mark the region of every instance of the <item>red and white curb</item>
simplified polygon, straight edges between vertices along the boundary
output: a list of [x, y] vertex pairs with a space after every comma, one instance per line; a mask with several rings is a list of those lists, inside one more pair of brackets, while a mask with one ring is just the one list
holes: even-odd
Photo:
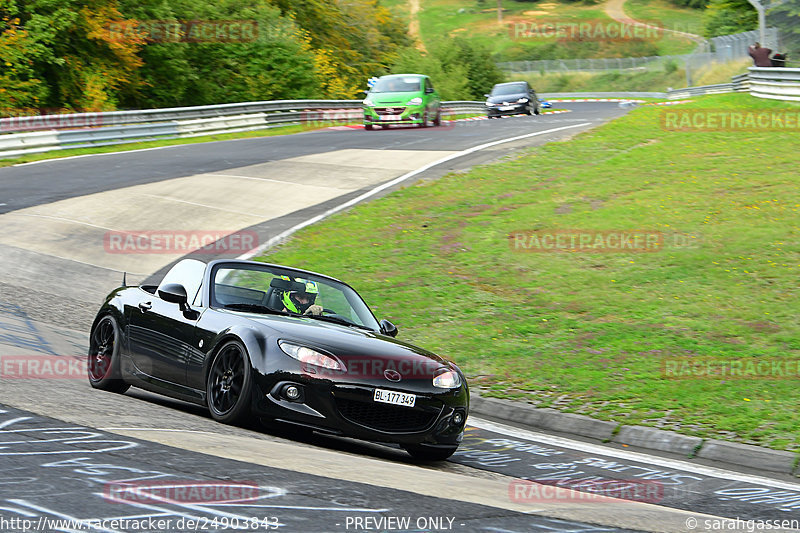
[[687, 100], [674, 101], [666, 102], [652, 103], [646, 105], [659, 106], [668, 106], [681, 104], [693, 102], [694, 100], [689, 99]]
[[646, 100], [633, 99], [611, 98], [580, 98], [576, 99], [553, 99], [547, 100], [548, 102], [559, 103], [586, 102], [623, 102], [642, 103], [646, 103]]

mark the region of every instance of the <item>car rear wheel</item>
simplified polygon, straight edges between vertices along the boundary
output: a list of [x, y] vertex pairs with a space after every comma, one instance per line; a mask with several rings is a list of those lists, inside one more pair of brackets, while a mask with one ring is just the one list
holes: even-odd
[[106, 315], [98, 321], [91, 333], [87, 367], [89, 380], [92, 387], [110, 392], [123, 393], [131, 386], [121, 379], [119, 365], [120, 341], [121, 335], [116, 320], [110, 315]]
[[365, 130], [373, 130], [373, 125], [371, 124], [365, 124], [364, 126]]
[[448, 458], [457, 450], [457, 446], [447, 447], [438, 447], [419, 445], [406, 445], [404, 447], [409, 454], [416, 459], [428, 461], [442, 461]]
[[228, 424], [235, 424], [243, 422], [250, 414], [250, 406], [252, 386], [252, 373], [246, 349], [242, 343], [235, 339], [224, 344], [217, 352], [213, 360], [208, 374], [206, 391], [208, 408], [213, 418], [218, 421]]

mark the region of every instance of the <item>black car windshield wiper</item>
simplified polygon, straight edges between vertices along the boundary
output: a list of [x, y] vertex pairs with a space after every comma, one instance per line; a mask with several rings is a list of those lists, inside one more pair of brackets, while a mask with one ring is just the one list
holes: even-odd
[[283, 311], [279, 311], [263, 305], [247, 303], [234, 303], [230, 304], [224, 304], [222, 308], [234, 310], [249, 311], [257, 313], [270, 314], [274, 314], [287, 316], [290, 314]]
[[361, 325], [351, 321], [339, 316], [314, 315], [310, 314], [308, 315], [302, 315], [306, 318], [311, 318], [330, 322], [351, 327], [355, 327], [371, 331], [375, 331], [367, 326]]

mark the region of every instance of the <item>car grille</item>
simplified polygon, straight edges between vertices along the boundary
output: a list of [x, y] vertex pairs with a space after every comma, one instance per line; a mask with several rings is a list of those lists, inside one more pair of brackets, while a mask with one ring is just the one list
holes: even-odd
[[437, 414], [413, 408], [358, 401], [341, 398], [336, 398], [337, 409], [343, 417], [353, 422], [376, 430], [390, 432], [411, 432], [424, 430], [432, 424], [437, 416]]
[[403, 113], [407, 108], [400, 106], [395, 107], [378, 107], [374, 108], [375, 113], [379, 115], [399, 115]]

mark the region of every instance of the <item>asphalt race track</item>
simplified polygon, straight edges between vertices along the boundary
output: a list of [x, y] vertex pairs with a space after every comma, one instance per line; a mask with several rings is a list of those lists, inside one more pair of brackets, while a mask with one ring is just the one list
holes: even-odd
[[[340, 438], [296, 434], [287, 427], [228, 427], [214, 422], [202, 408], [134, 389], [122, 396], [92, 390], [83, 374], [69, 373], [52, 380], [0, 378], [0, 531], [267, 531], [328, 532], [351, 531], [480, 531], [495, 532], [706, 531], [714, 517], [745, 520], [800, 520], [800, 486], [793, 478], [671, 457], [525, 431], [473, 418], [462, 446], [449, 461], [439, 464], [415, 462], [401, 449]], [[88, 328], [104, 294], [119, 285], [125, 270], [131, 283], [156, 277], [183, 255], [178, 253], [116, 253], [103, 238], [108, 231], [190, 230], [247, 231], [256, 236], [256, 244], [266, 244], [296, 225], [371, 193], [373, 198], [403, 184], [492, 161], [524, 147], [566, 139], [626, 112], [615, 103], [572, 103], [569, 113], [453, 123], [437, 128], [401, 128], [368, 132], [361, 129], [328, 129], [303, 134], [216, 142], [43, 162], [0, 169], [0, 357], [57, 356], [74, 363], [85, 358]], [[248, 491], [246, 497], [217, 500], [166, 497], [152, 486], [196, 490]], [[597, 482], [644, 492], [634, 501], [580, 496]], [[525, 480], [565, 484], [567, 496], [556, 498], [526, 491]], [[147, 484], [150, 493], [118, 492], [122, 483]], [[223, 250], [198, 257], [241, 256], [245, 250]], [[717, 530], [747, 531], [744, 523]], [[513, 138], [518, 139], [471, 151], [474, 147]]]

